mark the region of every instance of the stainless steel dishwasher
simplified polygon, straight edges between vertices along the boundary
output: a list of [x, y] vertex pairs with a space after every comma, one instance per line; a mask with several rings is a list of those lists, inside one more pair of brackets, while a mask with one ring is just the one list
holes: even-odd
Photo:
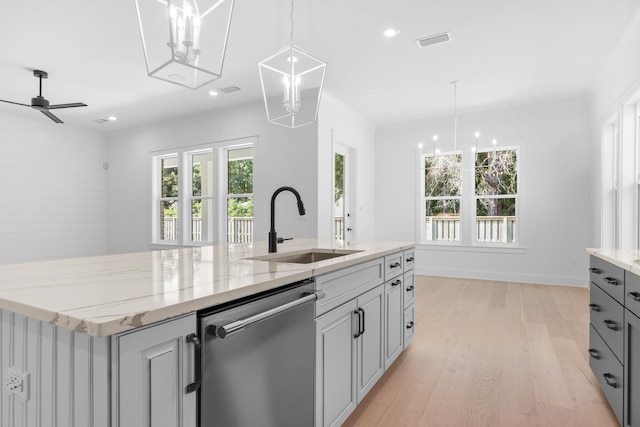
[[200, 336], [202, 340], [200, 397], [199, 402], [199, 426], [204, 427], [294, 427], [314, 426], [314, 366], [315, 350], [314, 301], [319, 297], [314, 291], [314, 280], [306, 280], [246, 299], [235, 301], [200, 314]]

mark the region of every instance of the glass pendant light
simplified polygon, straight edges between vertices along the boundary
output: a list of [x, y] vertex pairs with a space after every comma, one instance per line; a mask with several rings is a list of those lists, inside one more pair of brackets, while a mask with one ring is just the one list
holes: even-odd
[[293, 44], [293, 32], [294, 26], [293, 19], [294, 5], [292, 0], [291, 5], [291, 23], [290, 44], [282, 48], [276, 53], [258, 64], [267, 116], [268, 120], [273, 123], [292, 128], [296, 128], [316, 122], [323, 85], [326, 67], [326, 63], [310, 55], [299, 47]]
[[149, 76], [190, 88], [196, 89], [221, 77], [231, 18], [235, 0], [135, 0], [146, 63]]

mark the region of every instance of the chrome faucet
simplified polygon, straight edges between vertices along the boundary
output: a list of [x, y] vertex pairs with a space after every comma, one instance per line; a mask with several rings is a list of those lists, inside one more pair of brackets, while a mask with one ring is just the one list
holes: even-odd
[[293, 193], [297, 199], [297, 203], [299, 215], [305, 215], [305, 208], [298, 191], [291, 187], [284, 186], [277, 189], [273, 194], [271, 200], [271, 210], [270, 225], [271, 227], [268, 236], [268, 250], [270, 253], [277, 252], [277, 245], [278, 241], [277, 234], [275, 230], [275, 201], [278, 194], [284, 191], [289, 191]]

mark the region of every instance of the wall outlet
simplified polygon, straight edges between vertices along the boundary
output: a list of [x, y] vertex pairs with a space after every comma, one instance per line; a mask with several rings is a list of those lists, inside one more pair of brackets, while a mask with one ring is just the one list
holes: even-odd
[[5, 388], [10, 392], [20, 397], [25, 400], [29, 400], [29, 373], [19, 371], [19, 370], [13, 367], [9, 367], [7, 370], [7, 374], [5, 378]]

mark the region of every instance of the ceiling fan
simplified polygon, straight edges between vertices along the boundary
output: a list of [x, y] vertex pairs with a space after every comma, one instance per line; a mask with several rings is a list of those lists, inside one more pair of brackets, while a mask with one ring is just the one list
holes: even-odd
[[35, 77], [39, 78], [39, 95], [36, 97], [31, 99], [31, 105], [9, 101], [0, 99], [0, 102], [2, 102], [25, 106], [38, 110], [55, 122], [59, 124], [64, 122], [48, 110], [57, 109], [79, 107], [83, 107], [88, 106], [82, 102], [62, 104], [50, 105], [49, 101], [42, 96], [42, 79], [48, 78], [48, 73], [40, 70], [34, 70], [33, 73]]

